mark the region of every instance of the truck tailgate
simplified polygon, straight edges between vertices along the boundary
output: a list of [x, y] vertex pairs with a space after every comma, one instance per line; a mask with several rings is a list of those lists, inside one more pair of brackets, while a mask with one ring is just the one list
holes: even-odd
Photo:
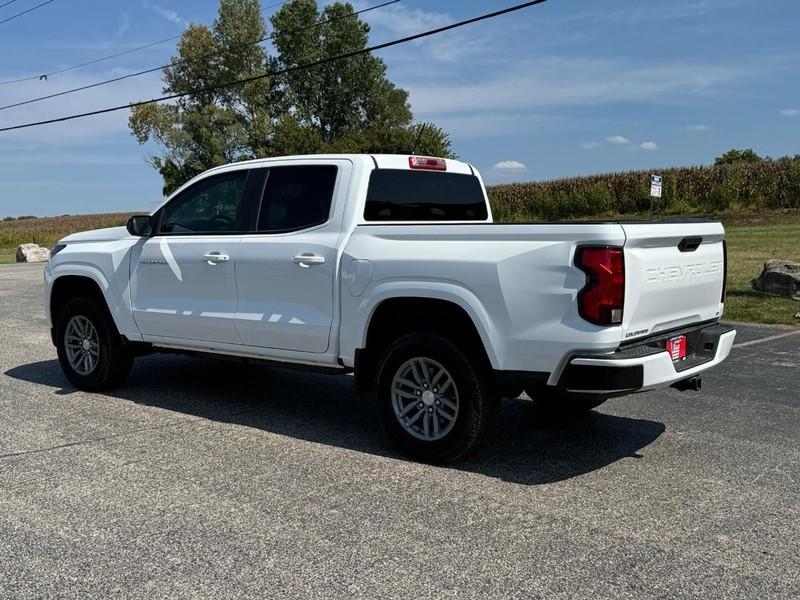
[[722, 296], [725, 274], [725, 264], [723, 242], [725, 232], [720, 222], [688, 222], [637, 224], [621, 223], [626, 237], [624, 249], [626, 285], [623, 321], [623, 342], [690, 324], [719, 318], [722, 311]]

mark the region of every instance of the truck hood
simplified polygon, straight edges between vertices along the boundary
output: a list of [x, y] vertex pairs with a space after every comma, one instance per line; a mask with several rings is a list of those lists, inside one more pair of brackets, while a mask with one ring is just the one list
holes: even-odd
[[105, 228], [75, 233], [61, 239], [59, 243], [96, 242], [115, 241], [130, 237], [130, 235], [125, 226]]

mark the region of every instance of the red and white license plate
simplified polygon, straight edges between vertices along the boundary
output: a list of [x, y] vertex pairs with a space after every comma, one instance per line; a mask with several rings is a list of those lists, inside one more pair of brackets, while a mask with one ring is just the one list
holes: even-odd
[[685, 358], [687, 349], [687, 339], [685, 335], [681, 335], [667, 340], [666, 345], [666, 350], [670, 355], [672, 360], [675, 361]]

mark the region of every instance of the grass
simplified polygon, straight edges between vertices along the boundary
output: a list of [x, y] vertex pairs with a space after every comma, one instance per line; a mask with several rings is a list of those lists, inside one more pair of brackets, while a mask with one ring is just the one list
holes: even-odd
[[16, 248], [0, 248], [0, 264], [12, 263], [16, 262]]
[[800, 218], [795, 222], [752, 225], [733, 225], [727, 227], [728, 253], [728, 290], [725, 308], [725, 320], [774, 324], [800, 324], [800, 319], [794, 317], [800, 311], [800, 302], [789, 298], [765, 294], [752, 289], [751, 281], [760, 274], [764, 262], [772, 258], [788, 259], [800, 263]]
[[[783, 212], [737, 213], [722, 214], [721, 218], [727, 230], [729, 260], [728, 292], [724, 317], [728, 320], [772, 324], [800, 324], [800, 320], [793, 316], [800, 311], [800, 302], [791, 299], [763, 294], [752, 289], [751, 280], [759, 275], [765, 261], [772, 258], [781, 258], [800, 262], [800, 211]], [[40, 245], [50, 246], [59, 239], [73, 232], [123, 224], [129, 215], [118, 213], [112, 214], [51, 217], [20, 221], [0, 222], [0, 263], [15, 263], [15, 251], [18, 244], [36, 240]]]

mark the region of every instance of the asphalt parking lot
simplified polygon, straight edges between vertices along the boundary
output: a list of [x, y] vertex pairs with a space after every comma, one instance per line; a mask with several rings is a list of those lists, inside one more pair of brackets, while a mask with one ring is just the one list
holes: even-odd
[[447, 468], [410, 463], [387, 447], [374, 425], [367, 401], [353, 397], [351, 379], [158, 355], [139, 359], [126, 388], [104, 395], [77, 392], [60, 373], [44, 318], [41, 297], [41, 266], [4, 265], [0, 275], [0, 597], [442, 597], [796, 597], [800, 596], [800, 330], [742, 325], [732, 356], [723, 366], [705, 376], [703, 393], [663, 391], [614, 400], [573, 423], [547, 419], [527, 399], [507, 400], [501, 435], [493, 446], [469, 461]]

